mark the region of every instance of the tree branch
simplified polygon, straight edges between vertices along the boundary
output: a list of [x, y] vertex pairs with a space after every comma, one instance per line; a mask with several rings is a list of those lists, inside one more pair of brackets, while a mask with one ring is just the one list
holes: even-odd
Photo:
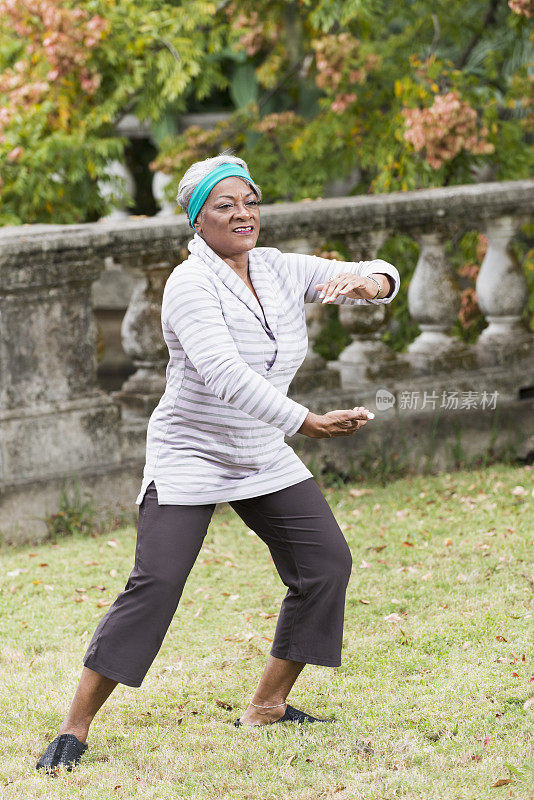
[[275, 87], [259, 99], [258, 105], [260, 109], [274, 96], [275, 96], [285, 83], [290, 78], [297, 72], [300, 70], [306, 57], [305, 57], [292, 65]]
[[473, 50], [483, 35], [487, 27], [494, 24], [496, 20], [496, 13], [500, 0], [491, 0], [480, 30], [474, 35], [460, 59], [457, 65], [457, 69], [462, 69], [467, 62]]
[[440, 28], [439, 19], [436, 13], [432, 13], [431, 17], [434, 29], [434, 35], [433, 40], [430, 47], [430, 53], [433, 53], [437, 47], [440, 37]]

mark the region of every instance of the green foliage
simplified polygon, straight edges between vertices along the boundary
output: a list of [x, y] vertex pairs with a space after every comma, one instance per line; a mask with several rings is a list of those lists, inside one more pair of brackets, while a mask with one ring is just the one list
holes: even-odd
[[522, 266], [528, 289], [528, 297], [523, 316], [523, 320], [529, 330], [534, 332], [534, 223], [523, 225], [519, 235], [512, 241], [512, 249], [515, 256], [518, 261]]
[[327, 318], [322, 327], [320, 332], [315, 341], [313, 349], [327, 361], [336, 360], [343, 349], [347, 347], [351, 340], [350, 336], [340, 323], [338, 313], [338, 307], [331, 305], [326, 307], [326, 314]]
[[[514, 13], [505, 3], [489, 10], [482, 0], [466, 4], [458, 1], [441, 8], [422, 0], [411, 4], [393, 3], [378, 7], [365, 0], [306, 0], [301, 4], [242, 0], [227, 7], [234, 23], [229, 42], [235, 53], [247, 52], [257, 80], [250, 80], [248, 95], [231, 93], [238, 110], [213, 130], [200, 137], [194, 129], [165, 144], [155, 165], [176, 177], [168, 188], [170, 198], [183, 171], [193, 162], [229, 147], [246, 159], [255, 178], [264, 187], [266, 200], [291, 200], [322, 196], [331, 181], [349, 174], [357, 166], [362, 179], [352, 192], [384, 192], [472, 182], [490, 177], [500, 180], [530, 176], [534, 164], [531, 137], [532, 116], [527, 69], [533, 48], [529, 20]], [[415, 132], [421, 140], [416, 147], [410, 138], [408, 118], [422, 112], [427, 115], [427, 128]], [[445, 99], [457, 97], [460, 107], [452, 116]]]
[[85, 534], [93, 532], [95, 512], [93, 497], [87, 491], [82, 498], [78, 481], [73, 479], [69, 490], [68, 481], [63, 479], [57, 512], [48, 515], [45, 519], [48, 531], [49, 538], [55, 541], [63, 537], [81, 533]]
[[[503, 3], [488, 5], [486, 0], [435, 5], [426, 0], [375, 4], [368, 0], [238, 0], [223, 2], [203, 0], [123, 0], [66, 0], [19, 0], [20, 13], [1, 0], [4, 22], [0, 35], [0, 99], [8, 111], [0, 114], [0, 177], [3, 197], [0, 223], [41, 222], [73, 222], [96, 219], [108, 210], [100, 185], [110, 161], [123, 158], [125, 144], [114, 128], [124, 114], [133, 113], [151, 125], [160, 151], [152, 166], [174, 176], [166, 191], [171, 198], [185, 169], [194, 161], [229, 148], [246, 159], [268, 202], [323, 196], [331, 182], [359, 170], [360, 178], [352, 193], [385, 192], [493, 179], [521, 178], [533, 174], [532, 105], [528, 67], [532, 57], [532, 22]], [[220, 107], [230, 115], [211, 132], [191, 128], [178, 134], [180, 113]], [[35, 8], [61, 9], [70, 43], [59, 56], [46, 43], [51, 35]], [[98, 36], [87, 37], [83, 30], [98, 20]], [[458, 98], [457, 112], [448, 110], [447, 98]], [[49, 85], [33, 96], [28, 87]], [[13, 89], [22, 73], [22, 88]], [[21, 24], [25, 34], [13, 35]]]
[[[131, 0], [84, 0], [80, 3], [45, 0], [49, 8], [80, 9], [91, 19], [105, 19], [106, 25], [98, 42], [88, 47], [82, 42], [70, 42], [71, 52], [52, 53], [44, 46], [50, 33], [34, 12], [30, 32], [17, 40], [13, 37], [13, 20], [6, 12], [0, 35], [0, 98], [6, 106], [15, 104], [17, 111], [0, 132], [0, 176], [2, 184], [2, 204], [0, 223], [11, 224], [30, 222], [75, 222], [96, 219], [108, 210], [98, 182], [106, 177], [106, 166], [114, 159], [122, 159], [125, 142], [115, 133], [114, 126], [125, 113], [134, 113], [142, 120], [158, 120], [172, 107], [176, 112], [186, 108], [186, 96], [206, 98], [214, 88], [227, 85], [216, 56], [223, 46], [223, 33], [216, 23], [216, 3], [203, 0], [183, 0], [178, 7], [175, 2], [135, 2]], [[49, 86], [43, 94], [36, 90], [34, 103], [11, 90], [8, 78], [25, 62], [27, 45], [35, 48], [23, 86]], [[31, 0], [23, 0], [22, 5], [32, 11]], [[118, 195], [125, 195], [124, 189], [118, 186]], [[75, 54], [83, 59], [78, 65]]]

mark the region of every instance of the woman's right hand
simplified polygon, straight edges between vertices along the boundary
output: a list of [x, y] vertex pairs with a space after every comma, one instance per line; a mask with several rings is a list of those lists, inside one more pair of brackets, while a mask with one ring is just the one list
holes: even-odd
[[309, 411], [301, 426], [297, 432], [312, 438], [330, 438], [336, 436], [346, 436], [354, 433], [365, 424], [368, 420], [374, 418], [374, 414], [364, 407], [355, 407], [354, 409], [344, 410], [334, 410], [321, 415], [314, 414]]

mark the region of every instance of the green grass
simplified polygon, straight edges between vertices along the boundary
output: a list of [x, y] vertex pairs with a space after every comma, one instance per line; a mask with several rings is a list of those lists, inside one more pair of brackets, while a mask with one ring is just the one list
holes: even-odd
[[[352, 548], [354, 566], [347, 596], [343, 664], [337, 669], [307, 665], [290, 695], [290, 703], [321, 716], [335, 715], [334, 725], [276, 726], [271, 729], [235, 728], [232, 723], [249, 700], [269, 650], [280, 603], [285, 592], [264, 545], [229, 507], [219, 506], [167, 637], [140, 690], [119, 685], [94, 722], [88, 740], [90, 747], [76, 771], [51, 778], [36, 772], [33, 764], [56, 732], [77, 683], [84, 649], [101, 615], [125, 584], [132, 562], [136, 534], [132, 528], [91, 536], [74, 535], [58, 542], [0, 552], [2, 611], [0, 719], [2, 761], [0, 798], [46, 798], [94, 800], [116, 798], [271, 800], [361, 799], [474, 800], [534, 797], [533, 741], [534, 697], [532, 533], [534, 529], [533, 469], [496, 464], [484, 470], [411, 477], [383, 486], [357, 483], [323, 490]], [[512, 493], [517, 485], [524, 487], [524, 495]], [[499, 779], [513, 782], [492, 788]]]

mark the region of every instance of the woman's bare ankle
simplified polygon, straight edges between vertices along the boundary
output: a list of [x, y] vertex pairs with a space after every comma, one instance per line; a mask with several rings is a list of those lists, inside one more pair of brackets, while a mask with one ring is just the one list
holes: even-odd
[[285, 702], [278, 706], [270, 708], [259, 708], [251, 704], [250, 703], [242, 716], [241, 714], [240, 721], [245, 724], [258, 725], [267, 724], [275, 721], [281, 718], [285, 714], [286, 706]]
[[59, 727], [58, 735], [65, 734], [69, 733], [75, 735], [80, 742], [85, 743], [87, 738], [89, 729], [90, 723], [81, 724], [79, 723], [71, 723], [67, 720]]

